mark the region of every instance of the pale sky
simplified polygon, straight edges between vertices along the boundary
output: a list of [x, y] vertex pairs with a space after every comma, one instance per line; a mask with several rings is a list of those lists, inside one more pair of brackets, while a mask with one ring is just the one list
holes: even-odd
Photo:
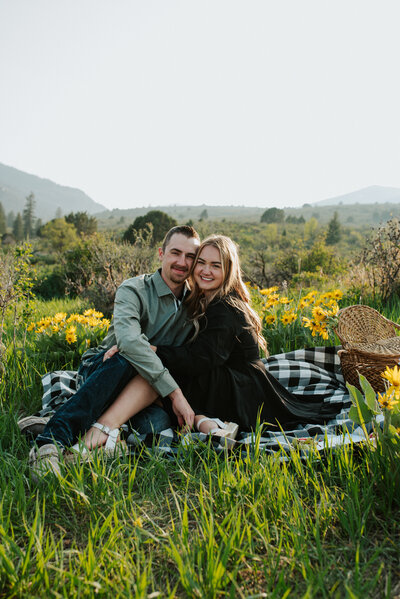
[[128, 208], [152, 205], [191, 204], [266, 206], [294, 206], [321, 200], [372, 185], [400, 187], [400, 0], [0, 0], [0, 162], [86, 192], [92, 199], [110, 208]]

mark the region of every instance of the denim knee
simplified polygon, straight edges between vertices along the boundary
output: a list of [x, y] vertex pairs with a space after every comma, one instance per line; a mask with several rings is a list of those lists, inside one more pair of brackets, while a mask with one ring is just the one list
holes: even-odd
[[128, 426], [141, 434], [154, 433], [158, 433], [166, 429], [171, 427], [171, 422], [168, 413], [161, 407], [156, 404], [152, 404], [137, 414], [128, 421]]

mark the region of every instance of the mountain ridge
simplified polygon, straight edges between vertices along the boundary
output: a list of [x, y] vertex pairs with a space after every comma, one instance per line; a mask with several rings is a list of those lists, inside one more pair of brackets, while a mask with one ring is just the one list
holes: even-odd
[[312, 206], [323, 206], [343, 204], [363, 204], [386, 203], [395, 203], [400, 202], [400, 188], [375, 185], [372, 185], [348, 193], [311, 203]]
[[35, 215], [43, 220], [48, 220], [54, 217], [59, 207], [64, 215], [71, 212], [86, 211], [91, 215], [107, 209], [103, 206], [91, 199], [86, 193], [79, 189], [59, 184], [47, 178], [43, 178], [4, 164], [0, 162], [0, 200], [6, 212], [22, 213], [26, 198], [32, 192], [35, 196]]

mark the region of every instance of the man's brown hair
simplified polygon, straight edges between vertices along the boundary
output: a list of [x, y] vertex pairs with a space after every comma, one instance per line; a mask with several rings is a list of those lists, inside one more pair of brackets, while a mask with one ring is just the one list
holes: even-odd
[[162, 250], [164, 253], [166, 248], [171, 238], [175, 234], [181, 234], [189, 238], [194, 238], [200, 240], [199, 234], [197, 232], [192, 226], [188, 225], [179, 225], [170, 229], [167, 233], [163, 241], [162, 246]]

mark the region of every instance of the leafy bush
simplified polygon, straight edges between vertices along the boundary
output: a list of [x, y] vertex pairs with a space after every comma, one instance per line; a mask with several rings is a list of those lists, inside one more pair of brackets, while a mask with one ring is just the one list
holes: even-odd
[[[36, 276], [36, 271], [31, 263], [32, 253], [30, 244], [27, 243], [23, 245], [15, 247], [7, 252], [0, 250], [0, 372], [3, 366], [4, 356], [7, 346], [12, 345], [16, 354], [16, 330], [20, 322], [23, 322], [30, 317], [32, 300], [35, 298], [33, 288]], [[12, 322], [7, 333], [7, 337], [4, 344], [3, 342], [6, 331], [5, 329], [6, 319]]]
[[383, 225], [374, 230], [370, 236], [366, 241], [362, 254], [362, 262], [366, 267], [374, 297], [380, 297], [384, 303], [391, 297], [398, 293], [400, 286], [400, 224], [399, 219], [393, 218]]
[[142, 216], [138, 216], [125, 232], [123, 236], [123, 240], [134, 244], [141, 235], [143, 231], [150, 234], [152, 241], [155, 243], [162, 241], [168, 231], [173, 227], [177, 225], [177, 221], [164, 212], [159, 210], [153, 210]]
[[109, 235], [97, 233], [88, 238], [81, 240], [76, 247], [62, 255], [61, 260], [60, 271], [65, 278], [67, 291], [72, 295], [81, 295], [88, 300], [100, 311], [107, 315], [111, 314], [116, 290], [123, 280], [147, 272], [152, 272], [155, 267], [155, 252], [148, 236], [139, 236], [133, 245], [125, 243], [116, 242]]

